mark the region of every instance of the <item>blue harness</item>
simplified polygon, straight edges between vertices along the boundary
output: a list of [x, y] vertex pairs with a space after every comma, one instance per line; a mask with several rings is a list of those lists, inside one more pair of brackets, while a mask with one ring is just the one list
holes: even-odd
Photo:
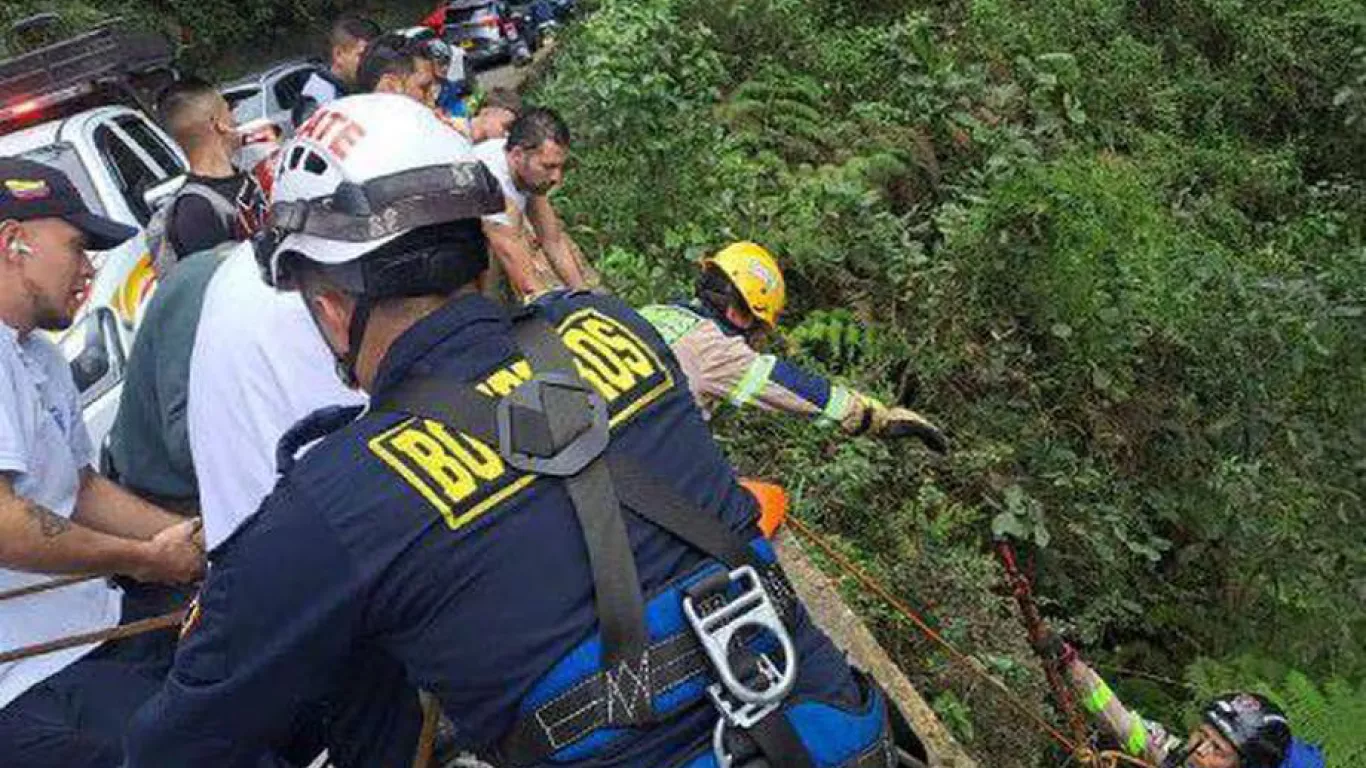
[[1280, 768], [1324, 768], [1325, 762], [1321, 751], [1318, 747], [1296, 739], [1292, 739], [1290, 751]]
[[[743, 541], [713, 515], [696, 507], [634, 460], [609, 449], [610, 433], [601, 398], [579, 379], [568, 351], [549, 327], [539, 320], [522, 318], [513, 326], [517, 341], [536, 376], [496, 403], [466, 383], [428, 378], [410, 380], [375, 407], [446, 423], [499, 448], [506, 462], [524, 471], [563, 479], [583, 531], [593, 575], [599, 630], [576, 646], [539, 680], [521, 702], [518, 719], [498, 745], [500, 765], [572, 764], [608, 756], [642, 728], [693, 714], [709, 702], [718, 714], [709, 746], [680, 745], [679, 766], [690, 768], [890, 768], [897, 765], [885, 696], [872, 682], [860, 679], [865, 694], [853, 708], [789, 695], [797, 679], [798, 655], [788, 630], [798, 603], [767, 540]], [[708, 555], [711, 560], [644, 600], [625, 533], [622, 505]]]

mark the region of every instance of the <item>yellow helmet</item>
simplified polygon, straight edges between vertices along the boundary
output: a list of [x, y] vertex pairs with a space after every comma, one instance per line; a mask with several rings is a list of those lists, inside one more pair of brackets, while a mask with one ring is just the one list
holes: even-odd
[[785, 306], [785, 284], [782, 272], [772, 254], [765, 248], [755, 243], [742, 241], [731, 244], [710, 257], [703, 259], [702, 264], [703, 268], [714, 267], [727, 276], [741, 296], [750, 312], [769, 327], [775, 326], [778, 318]]

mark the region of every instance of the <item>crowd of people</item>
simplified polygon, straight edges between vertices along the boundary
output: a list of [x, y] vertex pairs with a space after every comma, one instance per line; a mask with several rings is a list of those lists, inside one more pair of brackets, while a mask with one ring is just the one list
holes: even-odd
[[[40, 585], [54, 573], [105, 576], [0, 602], [0, 652], [158, 614], [198, 592], [182, 630], [87, 645], [0, 664], [0, 764], [31, 767], [305, 766], [325, 750], [335, 767], [412, 765], [423, 724], [422, 691], [439, 703], [449, 748], [495, 765], [890, 767], [929, 759], [876, 682], [858, 672], [810, 619], [757, 525], [761, 512], [710, 435], [708, 421], [721, 406], [757, 405], [861, 436], [914, 439], [942, 454], [950, 441], [926, 416], [843, 387], [762, 349], [784, 310], [787, 289], [775, 255], [752, 241], [720, 247], [700, 265], [694, 297], [634, 310], [612, 296], [550, 202], [572, 150], [571, 130], [557, 114], [500, 89], [484, 94], [468, 118], [443, 110], [443, 47], [348, 16], [330, 30], [330, 70], [307, 82], [295, 113], [296, 131], [259, 170], [234, 167], [238, 133], [229, 106], [210, 83], [185, 77], [160, 97], [157, 117], [189, 158], [189, 179], [147, 227], [159, 281], [133, 345], [104, 474], [98, 473], [67, 364], [45, 334], [71, 324], [93, 271], [85, 251], [106, 249], [139, 233], [88, 211], [69, 179], [35, 162], [0, 158], [0, 592]], [[1312, 756], [1271, 701], [1245, 693], [1216, 700], [1185, 742], [1125, 710], [1068, 645], [1054, 637], [1040, 652], [1058, 661], [1131, 754], [1164, 766], [1273, 768]]]

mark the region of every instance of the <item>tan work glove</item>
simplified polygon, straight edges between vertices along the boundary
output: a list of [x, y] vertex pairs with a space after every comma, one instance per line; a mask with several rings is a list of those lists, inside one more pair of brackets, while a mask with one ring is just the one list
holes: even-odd
[[948, 441], [943, 432], [927, 419], [915, 411], [900, 407], [887, 408], [877, 401], [868, 399], [865, 405], [870, 409], [869, 434], [878, 437], [896, 439], [907, 437], [916, 437], [930, 450], [939, 454], [946, 454], [948, 450]]

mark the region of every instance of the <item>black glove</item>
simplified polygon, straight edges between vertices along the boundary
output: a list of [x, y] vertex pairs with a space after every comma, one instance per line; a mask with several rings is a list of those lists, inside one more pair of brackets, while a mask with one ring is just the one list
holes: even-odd
[[1050, 628], [1045, 627], [1037, 640], [1031, 642], [1032, 647], [1041, 658], [1050, 662], [1066, 665], [1077, 659], [1076, 649]]
[[943, 432], [927, 419], [915, 411], [900, 407], [886, 408], [879, 405], [873, 413], [872, 433], [877, 436], [895, 439], [907, 437], [916, 437], [930, 450], [941, 455], [947, 453], [949, 447], [948, 441]]

